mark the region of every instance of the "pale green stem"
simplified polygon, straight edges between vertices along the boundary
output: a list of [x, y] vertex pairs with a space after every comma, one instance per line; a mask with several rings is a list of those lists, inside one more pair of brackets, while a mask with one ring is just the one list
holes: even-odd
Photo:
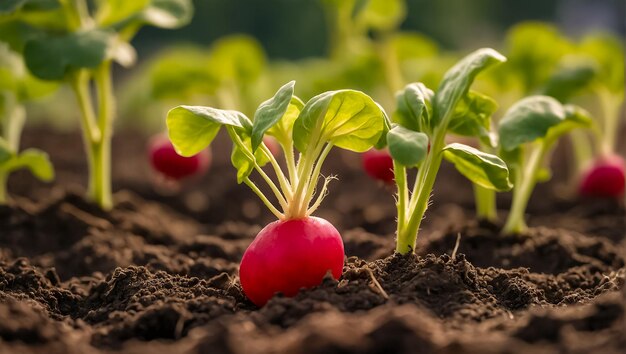
[[404, 80], [401, 73], [397, 58], [396, 51], [391, 48], [389, 44], [389, 33], [383, 33], [380, 41], [377, 45], [377, 53], [383, 64], [386, 84], [392, 97], [394, 97], [396, 91], [400, 90], [404, 84]]
[[322, 146], [321, 144], [316, 147], [311, 147], [308, 149], [306, 154], [300, 154], [297, 167], [298, 175], [298, 181], [294, 195], [289, 210], [286, 210], [286, 217], [292, 219], [303, 217], [305, 216], [300, 213], [300, 208], [301, 202], [305, 188], [309, 183], [311, 176], [311, 174], [306, 175], [306, 171], [311, 171], [315, 162], [315, 158], [319, 155]]
[[323, 186], [314, 203], [306, 212], [306, 216], [310, 215], [318, 209], [321, 204], [321, 203], [327, 194], [327, 189], [329, 182], [334, 178], [332, 177], [328, 177], [326, 178], [325, 178]]
[[598, 87], [597, 89], [603, 113], [603, 143], [601, 153], [604, 154], [609, 154], [615, 151], [619, 129], [620, 110], [624, 99], [623, 95], [617, 96], [614, 97], [609, 90], [603, 87]]
[[92, 104], [92, 100], [88, 83], [88, 76], [86, 72], [81, 70], [77, 75], [71, 78], [70, 82], [76, 97], [81, 113], [81, 122], [83, 142], [87, 159], [89, 175], [88, 194], [90, 198], [95, 198], [96, 192], [95, 193], [96, 185], [94, 180], [95, 172], [95, 159], [94, 152], [92, 148], [93, 144], [99, 142], [101, 138], [100, 132], [95, 122], [96, 120]]
[[398, 219], [397, 222], [397, 229], [396, 236], [403, 234], [403, 230], [405, 226], [407, 214], [407, 210], [408, 190], [406, 178], [406, 167], [405, 167], [394, 161], [393, 163], [395, 180], [397, 187], [397, 199], [396, 203]]
[[298, 184], [297, 170], [295, 160], [293, 148], [293, 145], [290, 140], [289, 143], [284, 145], [281, 143], [283, 149], [288, 170], [289, 178], [291, 182], [292, 187]]
[[233, 141], [254, 165], [254, 169], [258, 172], [265, 181], [272, 191], [277, 199], [283, 210], [286, 210], [288, 205], [286, 200], [278, 188], [271, 179], [256, 162], [254, 155], [243, 142], [231, 126], [227, 128], [230, 137]]
[[274, 170], [282, 190], [287, 200], [291, 200], [293, 193], [292, 188], [290, 184], [279, 165], [277, 161], [271, 152], [263, 142], [259, 147], [260, 147], [265, 156], [268, 158]]
[[434, 133], [434, 138], [431, 144], [431, 148], [425, 160], [419, 167], [414, 188], [414, 193], [410, 196], [409, 207], [409, 215], [405, 226], [397, 236], [396, 251], [401, 254], [406, 254], [414, 251], [420, 225], [427, 209], [436, 178], [438, 172], [443, 158], [443, 149], [445, 145], [445, 135], [449, 121], [449, 117], [444, 117], [440, 126]]
[[8, 203], [7, 186], [8, 178], [8, 174], [3, 171], [0, 171], [0, 205], [5, 205]]
[[476, 184], [473, 184], [475, 199], [477, 219], [486, 220], [492, 222], [496, 222], [498, 218], [497, 213], [496, 196], [496, 192], [492, 190], [483, 187]]
[[260, 174], [272, 191], [275, 195], [279, 203], [283, 209], [284, 210], [288, 209], [288, 204], [285, 198], [284, 197], [281, 193], [279, 189], [274, 183], [270, 177], [264, 172], [262, 168], [258, 166], [255, 161], [254, 166], [255, 170]]
[[[574, 170], [572, 174], [571, 174], [573, 178], [576, 178], [578, 174], [582, 171], [587, 162], [591, 160], [593, 156], [593, 151], [592, 146], [588, 137], [585, 131], [579, 130], [573, 130], [570, 134], [570, 140], [572, 147], [574, 153], [576, 166], [574, 166]], [[601, 137], [597, 136], [596, 141], [601, 141]]]
[[515, 169], [515, 186], [511, 210], [504, 227], [502, 231], [505, 234], [519, 234], [525, 231], [527, 227], [525, 220], [525, 212], [529, 200], [537, 181], [535, 174], [540, 167], [546, 152], [550, 146], [544, 141], [540, 146], [534, 148], [527, 162], [519, 168]]
[[318, 178], [321, 172], [321, 168], [327, 156], [331, 150], [334, 144], [328, 143], [317, 160], [314, 168], [312, 172], [307, 179], [306, 186], [306, 192], [303, 199], [299, 202], [298, 215], [302, 215], [306, 213], [307, 208], [315, 192], [316, 187]]
[[247, 177], [244, 180], [244, 182], [262, 201], [266, 206], [278, 219], [283, 220], [284, 218], [284, 214], [283, 214], [273, 205], [256, 185]]
[[[414, 252], [417, 238], [418, 232], [426, 210], [427, 210], [431, 194], [442, 159], [442, 153], [431, 153], [427, 159], [420, 172], [426, 169], [423, 179], [419, 178], [418, 181], [423, 181], [423, 185], [420, 186], [418, 195], [411, 195], [411, 205], [410, 209], [412, 212], [409, 217], [407, 225], [402, 234], [398, 236], [396, 252], [403, 254]], [[438, 148], [430, 151], [441, 151], [441, 148]]]
[[112, 197], [111, 174], [111, 150], [112, 128], [114, 119], [115, 105], [115, 98], [113, 92], [111, 73], [111, 63], [108, 61], [102, 64], [94, 73], [94, 80], [98, 95], [98, 124], [101, 137], [100, 141], [96, 142], [92, 142], [92, 146], [94, 161], [94, 173], [91, 177], [95, 186], [93, 199], [104, 209], [108, 210], [112, 208], [113, 204]]

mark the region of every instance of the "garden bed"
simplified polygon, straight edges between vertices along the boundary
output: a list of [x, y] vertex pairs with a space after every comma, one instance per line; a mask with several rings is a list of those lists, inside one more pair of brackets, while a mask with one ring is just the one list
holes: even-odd
[[116, 208], [106, 213], [83, 199], [81, 190], [74, 191], [72, 184], [82, 183], [82, 156], [76, 154], [82, 144], [75, 133], [50, 135], [46, 129], [34, 129], [25, 133], [24, 144], [38, 145], [50, 153], [57, 170], [59, 187], [48, 188], [23, 175], [12, 178], [11, 187], [17, 197], [12, 206], [0, 209], [0, 319], [0, 343], [0, 352], [91, 353], [114, 351], [129, 353], [265, 353], [520, 352], [554, 353], [621, 352], [626, 343], [623, 333], [625, 304], [623, 236], [626, 230], [623, 206], [609, 203], [590, 203], [585, 207], [555, 197], [550, 184], [535, 192], [547, 196], [529, 207], [531, 225], [541, 225], [518, 237], [500, 237], [493, 225], [473, 221], [471, 185], [450, 169], [443, 170], [434, 193], [436, 201], [425, 222], [417, 256], [393, 255], [394, 210], [392, 192], [363, 176], [356, 154], [333, 154], [327, 163], [341, 178], [330, 187], [334, 190], [317, 214], [333, 222], [344, 238], [347, 259], [340, 280], [326, 279], [322, 285], [292, 298], [276, 297], [260, 310], [243, 296], [237, 275], [240, 258], [256, 233], [270, 218], [251, 192], [236, 185], [228, 156], [216, 156], [211, 172], [202, 181], [186, 187], [176, 197], [154, 194], [143, 152], [145, 139], [133, 133], [120, 133], [115, 149], [114, 183], [119, 191], [115, 196]]

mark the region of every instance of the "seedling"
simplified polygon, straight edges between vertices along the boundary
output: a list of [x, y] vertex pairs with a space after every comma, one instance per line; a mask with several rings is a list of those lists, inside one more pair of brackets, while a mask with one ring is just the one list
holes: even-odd
[[[481, 49], [464, 58], [447, 72], [436, 93], [421, 84], [410, 84], [398, 96], [398, 107], [394, 117], [395, 125], [387, 135], [387, 141], [393, 161], [395, 178], [398, 190], [397, 203], [398, 221], [396, 251], [402, 254], [414, 252], [420, 224], [427, 209], [438, 171], [444, 158], [452, 162], [460, 173], [483, 188], [501, 191], [510, 189], [509, 172], [505, 163], [498, 157], [459, 143], [445, 144], [445, 138], [448, 133], [480, 137], [482, 140], [489, 141], [490, 116], [494, 109], [494, 102], [485, 96], [469, 90], [474, 78], [485, 69], [506, 60], [502, 55], [492, 49]], [[418, 172], [410, 194], [407, 180], [407, 169], [411, 167], [418, 167]]]
[[[624, 96], [624, 45], [620, 39], [609, 35], [591, 35], [583, 39], [580, 45], [581, 52], [594, 60], [597, 65], [597, 72], [596, 79], [590, 84], [590, 90], [597, 101], [600, 108], [594, 116], [594, 120], [592, 128], [593, 156], [590, 162], [585, 153], [575, 154], [579, 159], [578, 163], [581, 168], [579, 189], [579, 193], [584, 196], [618, 198], [623, 196], [626, 182], [624, 165], [626, 164], [623, 158], [616, 153], [618, 139], [621, 129], [621, 122], [620, 118], [623, 114]], [[580, 138], [574, 142], [580, 146], [586, 146]]]
[[608, 155], [595, 160], [583, 171], [581, 181], [579, 188], [579, 192], [582, 196], [589, 197], [597, 197], [612, 198], [624, 196], [626, 175], [625, 177], [626, 166], [624, 159], [617, 155]]
[[[272, 98], [262, 103], [256, 110], [253, 122], [241, 112], [198, 106], [179, 106], [169, 111], [167, 121], [169, 136], [177, 152], [184, 156], [192, 156], [209, 146], [223, 125], [233, 143], [231, 162], [237, 170], [237, 182], [246, 184], [279, 220], [268, 225], [260, 232], [244, 254], [240, 267], [240, 277], [244, 292], [252, 302], [262, 307], [277, 291], [292, 297], [300, 288], [318, 285], [329, 270], [335, 278], [340, 276], [343, 264], [343, 244], [337, 230], [327, 221], [311, 216], [325, 197], [331, 176], [324, 179], [320, 190], [317, 186], [323, 163], [333, 146], [357, 152], [364, 152], [376, 145], [381, 145], [387, 129], [387, 119], [381, 107], [364, 93], [351, 90], [329, 91], [314, 97], [305, 104], [294, 95], [294, 81], [280, 88]], [[282, 148], [286, 167], [286, 173], [263, 141], [266, 135], [273, 136]], [[250, 177], [254, 170], [258, 173], [271, 191], [278, 206], [272, 202]], [[268, 163], [276, 177], [271, 178], [262, 167]], [[295, 160], [294, 147], [300, 154]]]
[[[130, 1], [118, 0], [98, 1], [93, 4], [83, 0], [23, 0], [4, 2], [0, 6], [0, 12], [8, 15], [8, 25], [22, 26], [22, 30], [5, 33], [13, 36], [7, 39], [19, 49], [30, 72], [40, 79], [68, 83], [74, 92], [81, 112], [81, 123], [89, 170], [89, 197], [104, 209], [112, 208], [111, 187], [111, 141], [115, 107], [111, 70], [113, 60], [125, 66], [133, 64], [136, 55], [130, 41], [141, 27], [147, 24], [164, 28], [175, 28], [190, 22], [192, 7], [190, 0], [150, 0]], [[92, 82], [97, 96], [97, 111], [90, 91]]]
[[184, 157], [178, 154], [167, 137], [160, 134], [151, 139], [148, 148], [149, 158], [152, 168], [166, 178], [170, 180], [177, 181], [193, 176], [200, 175], [206, 172], [210, 166], [211, 160], [211, 151], [208, 149], [204, 149], [197, 154], [189, 157]]
[[515, 187], [513, 193], [512, 207], [503, 230], [504, 234], [516, 234], [523, 233], [527, 228], [524, 215], [528, 201], [537, 182], [549, 178], [549, 170], [543, 167], [544, 161], [560, 137], [574, 129], [588, 127], [591, 123], [588, 113], [573, 105], [563, 105], [554, 98], [547, 96], [532, 96], [521, 100], [512, 106], [505, 114], [499, 124], [499, 131], [501, 155], [511, 168]]
[[22, 131], [26, 116], [26, 112], [23, 103], [51, 92], [57, 87], [44, 84], [28, 75], [18, 54], [13, 52], [4, 44], [0, 43], [0, 205], [8, 203], [7, 187], [8, 177], [13, 171], [25, 168], [30, 170], [37, 178], [43, 181], [51, 181], [54, 177], [54, 171], [46, 153], [37, 149], [30, 148], [20, 152], [19, 148]]
[[376, 149], [372, 149], [362, 154], [362, 166], [365, 172], [372, 178], [383, 182], [387, 184], [392, 184], [394, 179], [393, 164], [393, 160], [388, 150], [384, 149], [380, 150]]

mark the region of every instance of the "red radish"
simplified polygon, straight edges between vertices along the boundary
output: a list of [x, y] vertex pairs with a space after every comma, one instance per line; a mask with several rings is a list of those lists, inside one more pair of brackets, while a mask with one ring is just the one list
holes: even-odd
[[362, 164], [363, 168], [368, 175], [373, 178], [388, 183], [393, 183], [394, 178], [393, 165], [393, 160], [388, 150], [382, 150], [372, 149], [362, 154]]
[[280, 156], [282, 151], [281, 148], [280, 144], [277, 142], [275, 138], [268, 136], [263, 137], [263, 142], [267, 147], [272, 154], [276, 158]]
[[591, 197], [620, 197], [624, 195], [626, 180], [625, 174], [626, 164], [623, 158], [617, 155], [609, 155], [596, 160], [584, 170], [579, 188], [579, 192], [582, 196]]
[[339, 278], [342, 272], [344, 260], [344, 246], [339, 232], [326, 220], [315, 217], [307, 217], [302, 219], [282, 220], [271, 223], [261, 230], [244, 254], [240, 266], [240, 280], [245, 295], [258, 306], [263, 306], [275, 293], [280, 292], [287, 296], [295, 296], [301, 288], [309, 288], [319, 285], [326, 274], [330, 271], [333, 277]]
[[206, 149], [202, 151], [198, 154], [191, 157], [184, 157], [179, 155], [175, 150], [168, 138], [162, 135], [159, 135], [152, 138], [149, 143], [149, 152], [151, 165], [154, 169], [167, 178], [174, 180], [179, 180], [194, 175], [204, 173], [209, 167], [211, 160], [211, 154], [210, 150]]

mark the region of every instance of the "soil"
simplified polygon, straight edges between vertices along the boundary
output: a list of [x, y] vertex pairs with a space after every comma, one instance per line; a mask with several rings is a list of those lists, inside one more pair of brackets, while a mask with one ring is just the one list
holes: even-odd
[[[58, 172], [57, 185], [47, 187], [21, 172], [11, 178], [11, 191], [15, 197], [12, 205], [0, 208], [0, 353], [388, 353], [621, 353], [625, 345], [626, 306], [624, 237], [626, 227], [624, 207], [618, 203], [567, 201], [554, 191], [560, 180], [542, 186], [529, 209], [530, 232], [520, 236], [499, 236], [499, 226], [474, 220], [470, 185], [449, 168], [443, 170], [418, 243], [417, 255], [401, 256], [393, 253], [394, 209], [391, 191], [360, 174], [358, 155], [337, 153], [329, 158], [327, 169], [341, 176], [317, 215], [331, 220], [343, 234], [347, 258], [341, 279], [326, 278], [319, 287], [301, 291], [294, 299], [277, 295], [260, 310], [244, 297], [237, 276], [239, 258], [258, 231], [271, 218], [246, 188], [236, 185], [228, 154], [217, 155], [210, 174], [169, 194], [155, 193], [155, 186], [144, 182], [152, 178], [142, 153], [146, 138], [130, 132], [119, 135], [114, 152], [115, 209], [106, 213], [84, 199], [80, 186], [84, 178], [80, 141], [76, 133], [48, 133], [43, 127], [26, 132], [23, 143], [49, 150]], [[510, 196], [502, 195], [502, 206]]]

